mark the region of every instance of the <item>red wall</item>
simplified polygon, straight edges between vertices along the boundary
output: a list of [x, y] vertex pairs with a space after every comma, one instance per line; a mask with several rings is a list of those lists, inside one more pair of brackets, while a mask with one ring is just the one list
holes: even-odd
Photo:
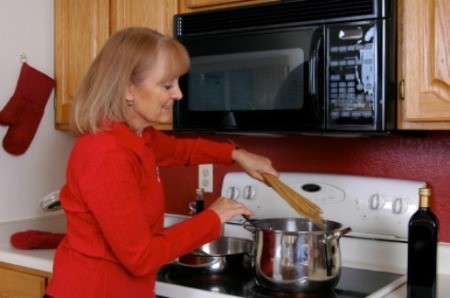
[[[439, 241], [450, 242], [450, 185], [449, 181], [450, 173], [450, 132], [430, 132], [429, 137], [417, 137], [394, 135], [379, 137], [338, 138], [330, 137], [308, 136], [255, 137], [247, 136], [226, 136], [204, 135], [204, 137], [225, 141], [228, 137], [247, 150], [269, 157], [278, 171], [292, 171], [326, 173], [350, 174], [408, 179], [424, 181], [433, 189], [432, 208], [440, 222]], [[182, 214], [188, 214], [188, 202], [194, 198], [194, 192], [198, 182], [197, 167], [173, 167], [160, 169], [165, 188], [167, 212]], [[214, 168], [214, 193], [206, 195], [207, 205], [220, 194], [221, 182], [225, 173], [231, 171], [241, 171], [238, 166], [216, 166]], [[194, 135], [177, 134], [182, 137]]]

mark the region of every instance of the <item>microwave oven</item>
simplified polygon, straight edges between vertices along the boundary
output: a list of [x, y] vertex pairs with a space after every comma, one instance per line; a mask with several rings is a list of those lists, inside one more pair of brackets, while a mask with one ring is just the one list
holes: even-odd
[[180, 78], [180, 86], [184, 98], [174, 104], [174, 129], [180, 131], [242, 132], [283, 132], [336, 133], [349, 132], [383, 133], [395, 129], [396, 99], [396, 0], [287, 0], [247, 6], [181, 14], [174, 16], [174, 35], [187, 49], [191, 57], [191, 68], [188, 73]]

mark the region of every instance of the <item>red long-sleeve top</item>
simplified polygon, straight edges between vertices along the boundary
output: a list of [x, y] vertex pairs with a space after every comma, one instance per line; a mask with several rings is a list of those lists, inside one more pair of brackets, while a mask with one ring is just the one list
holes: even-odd
[[158, 171], [158, 166], [181, 165], [194, 165], [204, 163], [231, 163], [231, 153], [234, 148], [231, 144], [214, 142], [203, 139], [177, 139], [151, 128], [146, 129], [141, 138], [132, 132], [124, 123], [112, 124], [110, 130], [82, 136], [78, 139], [73, 149], [68, 163], [66, 183], [61, 189], [60, 199], [67, 218], [67, 235], [57, 249], [54, 262], [53, 277], [46, 291], [47, 294], [57, 298], [84, 297], [106, 298], [141, 297], [154, 297], [154, 289], [157, 270], [166, 263], [220, 236], [221, 225], [220, 220], [216, 213], [207, 209], [198, 215], [167, 229], [163, 229], [164, 211], [164, 194]]

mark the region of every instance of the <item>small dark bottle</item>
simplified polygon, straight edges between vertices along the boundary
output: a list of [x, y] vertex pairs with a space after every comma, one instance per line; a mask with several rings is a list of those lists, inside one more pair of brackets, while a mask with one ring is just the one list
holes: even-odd
[[419, 209], [414, 213], [409, 222], [408, 243], [408, 259], [407, 282], [407, 298], [436, 298], [436, 283], [437, 251], [438, 220], [430, 209], [430, 200], [431, 190], [428, 188], [419, 188], [419, 194], [420, 198]]
[[198, 214], [203, 211], [205, 206], [204, 205], [204, 190], [203, 188], [200, 188], [196, 189], [195, 209], [195, 213]]

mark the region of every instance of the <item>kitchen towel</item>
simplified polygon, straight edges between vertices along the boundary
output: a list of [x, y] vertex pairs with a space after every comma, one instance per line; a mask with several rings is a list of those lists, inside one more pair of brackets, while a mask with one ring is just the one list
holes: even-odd
[[12, 235], [10, 239], [11, 244], [16, 248], [21, 249], [52, 249], [56, 248], [65, 236], [65, 233], [53, 233], [44, 231], [34, 230], [26, 230], [28, 231], [18, 232]]
[[3, 147], [9, 153], [15, 155], [23, 154], [29, 147], [34, 137], [41, 120], [44, 113], [44, 109], [54, 85], [54, 80], [43, 73], [31, 67], [25, 62], [23, 62], [15, 92], [5, 107], [0, 112], [0, 125], [9, 125], [9, 128], [3, 140]]

